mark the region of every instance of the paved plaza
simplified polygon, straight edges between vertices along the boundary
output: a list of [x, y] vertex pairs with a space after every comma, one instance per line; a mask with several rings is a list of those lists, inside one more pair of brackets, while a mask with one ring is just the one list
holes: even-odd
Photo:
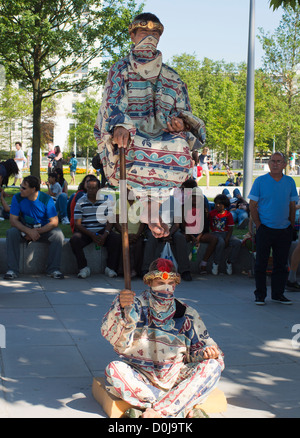
[[[61, 281], [41, 276], [25, 276], [10, 282], [0, 281], [0, 343], [6, 342], [5, 348], [0, 348], [0, 365], [2, 384], [0, 388], [0, 418], [28, 417], [101, 418], [107, 416], [93, 398], [91, 391], [93, 376], [103, 376], [106, 364], [115, 357], [112, 346], [100, 336], [101, 320], [119, 289], [123, 288], [124, 278], [109, 279], [103, 275], [95, 275], [83, 280], [70, 276]], [[245, 276], [201, 276], [193, 275], [193, 282], [183, 282], [176, 288], [176, 296], [199, 311], [211, 335], [224, 351], [226, 365], [219, 386], [225, 392], [228, 403], [228, 410], [221, 414], [211, 414], [211, 418], [247, 418], [300, 417], [300, 293], [285, 293], [295, 303], [290, 306], [274, 303], [268, 298], [264, 307], [254, 305], [254, 280]], [[132, 288], [137, 294], [145, 289], [141, 279], [132, 280]]]

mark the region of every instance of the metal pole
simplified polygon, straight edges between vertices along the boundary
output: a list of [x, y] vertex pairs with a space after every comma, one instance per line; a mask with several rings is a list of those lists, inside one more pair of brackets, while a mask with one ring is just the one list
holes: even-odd
[[248, 53], [247, 76], [247, 90], [246, 103], [245, 126], [244, 151], [244, 167], [243, 196], [246, 200], [252, 186], [253, 174], [254, 137], [254, 88], [255, 66], [255, 0], [250, 0], [249, 36], [248, 43]]

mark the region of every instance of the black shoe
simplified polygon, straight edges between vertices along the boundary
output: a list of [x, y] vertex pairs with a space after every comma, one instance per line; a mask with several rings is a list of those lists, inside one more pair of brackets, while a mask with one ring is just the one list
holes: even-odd
[[277, 302], [281, 304], [288, 304], [286, 305], [292, 304], [292, 301], [288, 299], [283, 295], [282, 295], [278, 298], [272, 298], [273, 303], [274, 302]]
[[287, 281], [286, 286], [286, 290], [296, 292], [300, 292], [300, 285], [296, 282], [298, 281], [293, 282]]
[[259, 295], [258, 296], [257, 290], [254, 291], [255, 299], [255, 304], [258, 305], [265, 305], [265, 297], [263, 297]]
[[265, 305], [265, 301], [264, 298], [261, 298], [257, 296], [255, 298], [255, 304], [258, 305]]
[[181, 278], [185, 281], [192, 281], [192, 277], [190, 271], [186, 271], [181, 274]]

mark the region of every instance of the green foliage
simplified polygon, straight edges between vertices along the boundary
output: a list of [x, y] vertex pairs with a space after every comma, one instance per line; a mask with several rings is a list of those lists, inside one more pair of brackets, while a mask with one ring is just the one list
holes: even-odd
[[297, 70], [300, 63], [300, 5], [295, 5], [294, 9], [291, 7], [286, 7], [280, 24], [272, 36], [261, 29], [258, 37], [264, 50], [264, 70], [277, 86], [273, 85], [276, 90], [276, 94], [277, 102], [273, 106], [277, 124], [275, 131], [280, 140], [280, 146], [282, 151], [289, 155], [291, 147], [297, 151], [300, 147], [299, 135], [300, 123], [300, 87], [299, 74]]
[[[261, 28], [259, 38], [264, 50], [264, 68], [255, 71], [255, 152], [260, 155], [265, 155], [272, 151], [274, 136], [276, 143], [276, 149], [288, 154], [292, 147], [294, 152], [300, 150], [299, 130], [300, 126], [300, 85], [296, 67], [300, 65], [300, 7], [296, 5], [295, 10], [290, 7], [286, 8], [279, 26], [273, 35], [265, 34]], [[217, 156], [227, 162], [231, 159], [241, 159], [243, 155], [247, 72], [246, 65], [227, 64], [223, 61], [213, 61], [206, 58], [201, 62], [195, 56], [184, 53], [173, 58], [170, 65], [176, 70], [187, 84], [193, 113], [205, 121], [207, 130], [207, 144]]]
[[[207, 130], [207, 144], [219, 158], [227, 162], [232, 159], [241, 159], [243, 155], [246, 93], [247, 68], [245, 64], [236, 65], [222, 61], [213, 61], [206, 58], [201, 62], [196, 59], [194, 55], [183, 54], [172, 59], [172, 66], [187, 84], [192, 107], [194, 114], [205, 121]], [[272, 144], [275, 122], [273, 124], [274, 114], [279, 105], [276, 97], [278, 93], [277, 86], [268, 75], [261, 71], [257, 71], [255, 79], [256, 106], [255, 121], [255, 145], [258, 152], [266, 153], [272, 150]]]
[[[42, 101], [59, 93], [71, 91], [80, 92], [89, 86], [100, 85], [104, 78], [104, 72], [100, 65], [91, 62], [96, 58], [102, 58], [106, 64], [108, 59], [120, 57], [129, 43], [128, 26], [134, 15], [139, 12], [142, 7], [137, 8], [134, 0], [10, 0], [0, 0], [0, 61], [5, 67], [7, 79], [18, 81], [24, 88], [32, 93], [33, 109], [33, 155], [32, 174], [39, 175], [40, 169], [41, 121]], [[84, 70], [85, 75], [75, 75]]]
[[95, 123], [100, 104], [97, 100], [90, 96], [88, 96], [84, 102], [79, 102], [75, 104], [75, 114], [72, 114], [72, 118], [76, 121], [76, 126], [72, 127], [69, 132], [69, 141], [70, 151], [73, 151], [73, 147], [75, 140], [75, 136], [76, 134], [77, 151], [77, 155], [87, 157], [87, 151], [89, 156], [93, 156], [96, 152], [97, 146], [93, 133]]
[[273, 10], [275, 10], [279, 8], [280, 7], [287, 7], [289, 6], [293, 8], [294, 9], [298, 6], [296, 5], [300, 5], [300, 0], [270, 0], [270, 7], [273, 7]]

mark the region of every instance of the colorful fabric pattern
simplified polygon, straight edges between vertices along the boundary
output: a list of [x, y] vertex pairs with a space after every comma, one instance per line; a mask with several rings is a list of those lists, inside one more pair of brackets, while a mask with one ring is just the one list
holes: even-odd
[[[112, 392], [135, 406], [147, 407], [151, 406], [162, 411], [164, 416], [174, 416], [183, 415], [188, 403], [195, 404], [197, 400], [203, 398], [209, 390], [214, 388], [224, 367], [223, 354], [221, 350], [217, 360], [203, 360], [203, 351], [208, 346], [216, 344], [209, 335], [203, 321], [194, 309], [175, 299], [176, 311], [171, 307], [158, 316], [158, 307], [153, 313], [149, 304], [154, 297], [149, 291], [145, 291], [140, 297], [135, 297], [134, 305], [129, 308], [121, 309], [118, 296], [114, 301], [110, 309], [104, 317], [101, 330], [102, 334], [112, 345], [125, 364], [120, 366], [118, 361], [110, 363], [106, 370], [106, 376]], [[129, 365], [130, 373], [127, 368]]]
[[[126, 174], [128, 185], [133, 188], [172, 187], [178, 186], [192, 175], [192, 163], [190, 150], [201, 147], [205, 141], [205, 127], [203, 121], [192, 115], [186, 86], [174, 70], [162, 63], [160, 52], [156, 51], [156, 38], [148, 37], [132, 48], [129, 55], [113, 65], [109, 72], [104, 92], [103, 99], [96, 122], [94, 132], [106, 176], [112, 185], [118, 185], [120, 176], [119, 171], [119, 160], [118, 149], [111, 143], [114, 126], [122, 126], [130, 132], [130, 142], [126, 150]], [[166, 132], [168, 122], [174, 116], [181, 116], [190, 127], [190, 131], [177, 133]]]

